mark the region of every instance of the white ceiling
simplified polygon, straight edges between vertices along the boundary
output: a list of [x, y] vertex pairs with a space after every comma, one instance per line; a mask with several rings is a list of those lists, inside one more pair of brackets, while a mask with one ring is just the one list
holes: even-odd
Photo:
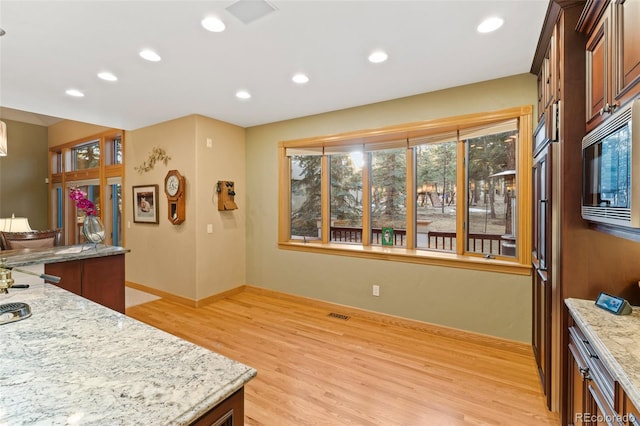
[[[201, 1], [68, 1], [0, 0], [0, 26], [7, 34], [0, 38], [0, 104], [2, 117], [12, 109], [130, 130], [191, 114], [199, 114], [246, 127], [341, 109], [512, 75], [529, 72], [548, 4], [548, 0], [471, 0], [357, 1], [270, 0], [277, 11], [246, 25], [225, 9], [237, 0]], [[483, 19], [497, 14], [506, 22], [496, 33], [478, 34], [475, 28]], [[213, 33], [203, 30], [199, 21], [214, 13], [226, 23], [226, 32]], [[366, 57], [374, 49], [386, 49], [390, 60], [381, 64], [370, 64]], [[164, 58], [155, 64], [141, 59], [137, 53], [143, 48], [152, 48]], [[307, 72], [311, 81], [302, 87], [290, 81], [295, 72]], [[96, 73], [107, 70], [119, 76], [119, 81], [111, 83], [98, 79]], [[64, 92], [71, 87], [85, 92], [85, 98], [71, 98]], [[250, 90], [252, 99], [241, 101], [234, 96], [238, 89]]]

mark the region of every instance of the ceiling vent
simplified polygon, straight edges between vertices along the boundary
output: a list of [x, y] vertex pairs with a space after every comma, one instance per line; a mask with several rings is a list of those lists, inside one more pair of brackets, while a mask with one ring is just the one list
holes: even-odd
[[226, 10], [238, 19], [245, 24], [251, 23], [271, 13], [276, 11], [276, 8], [268, 2], [263, 0], [239, 0], [226, 8]]

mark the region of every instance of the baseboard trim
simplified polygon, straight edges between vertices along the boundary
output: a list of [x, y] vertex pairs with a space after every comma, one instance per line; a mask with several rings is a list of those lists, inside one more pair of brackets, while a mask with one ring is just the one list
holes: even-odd
[[287, 300], [304, 300], [310, 305], [330, 311], [338, 311], [342, 314], [382, 324], [399, 326], [457, 340], [464, 340], [502, 350], [531, 357], [532, 351], [531, 345], [521, 342], [474, 332], [392, 315], [321, 300], [250, 285], [244, 285], [198, 300], [194, 300], [132, 282], [126, 281], [126, 286], [193, 308], [199, 308], [242, 292], [249, 292]]
[[298, 300], [302, 299], [312, 306], [338, 312], [342, 314], [383, 324], [399, 326], [457, 340], [463, 340], [526, 356], [532, 356], [532, 346], [522, 342], [474, 332], [392, 315], [363, 309], [307, 297], [249, 285], [245, 285], [242, 291], [265, 295], [286, 300]]
[[145, 292], [189, 307], [196, 308], [202, 307], [214, 302], [244, 291], [245, 286], [241, 286], [219, 293], [213, 295], [203, 299], [196, 300], [188, 298], [136, 283], [128, 281], [126, 281], [125, 286]]

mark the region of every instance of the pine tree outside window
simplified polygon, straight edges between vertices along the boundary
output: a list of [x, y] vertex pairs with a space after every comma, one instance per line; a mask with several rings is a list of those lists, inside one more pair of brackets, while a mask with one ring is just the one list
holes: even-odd
[[280, 248], [296, 250], [301, 239], [315, 251], [329, 250], [333, 254], [347, 250], [350, 255], [423, 263], [452, 264], [460, 263], [474, 269], [511, 269], [522, 273], [530, 267], [529, 202], [530, 184], [531, 106], [495, 112], [442, 119], [386, 129], [378, 129], [309, 140], [281, 142], [281, 199], [279, 241]]

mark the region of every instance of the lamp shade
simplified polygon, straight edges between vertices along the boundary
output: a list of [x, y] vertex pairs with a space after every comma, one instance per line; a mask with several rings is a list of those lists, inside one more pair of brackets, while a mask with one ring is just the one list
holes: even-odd
[[7, 132], [6, 125], [4, 122], [0, 121], [0, 156], [6, 156], [7, 154]]

